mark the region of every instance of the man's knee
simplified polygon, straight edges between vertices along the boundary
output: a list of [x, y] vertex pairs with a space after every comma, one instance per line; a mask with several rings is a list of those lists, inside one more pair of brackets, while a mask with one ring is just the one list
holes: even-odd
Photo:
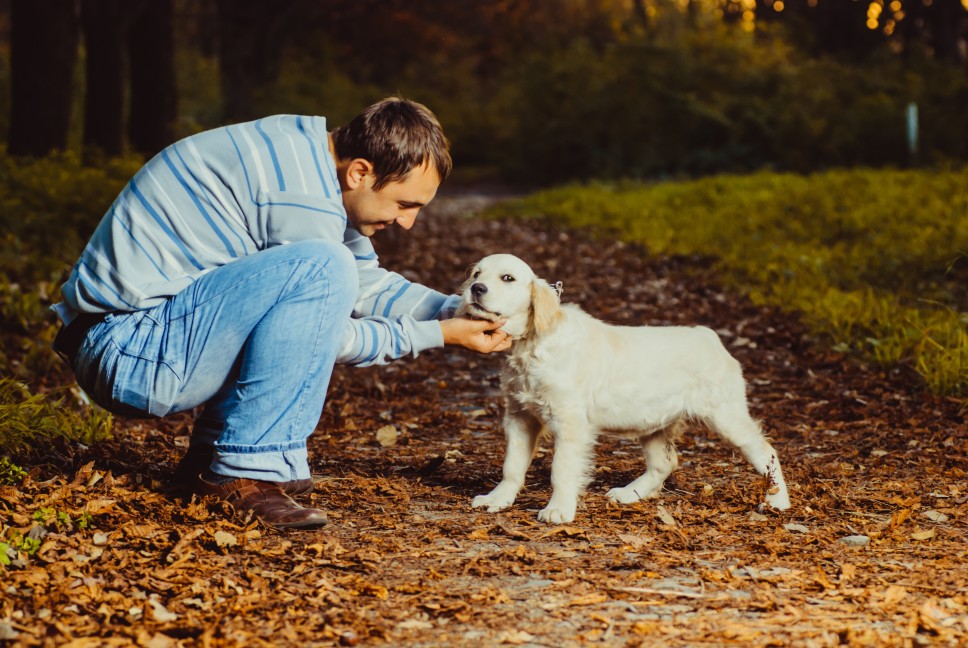
[[345, 274], [350, 273], [355, 276], [356, 272], [355, 259], [351, 251], [341, 243], [325, 240], [307, 240], [288, 244], [284, 246], [289, 256], [292, 260], [304, 262], [324, 268], [327, 272], [337, 274]]
[[327, 298], [345, 302], [349, 308], [355, 301], [358, 290], [358, 276], [355, 258], [352, 252], [342, 243], [324, 240], [308, 240], [285, 245], [290, 259], [297, 264], [304, 278], [324, 293]]

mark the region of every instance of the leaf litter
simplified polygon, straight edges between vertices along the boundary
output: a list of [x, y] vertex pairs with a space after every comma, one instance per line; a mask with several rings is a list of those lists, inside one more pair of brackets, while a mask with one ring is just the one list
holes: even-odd
[[[469, 508], [471, 497], [489, 491], [500, 477], [503, 454], [498, 377], [501, 359], [446, 349], [374, 369], [336, 368], [323, 418], [309, 445], [316, 490], [302, 501], [328, 510], [331, 524], [319, 530], [280, 532], [236, 515], [224, 503], [170, 496], [166, 479], [187, 445], [191, 415], [150, 422], [116, 419], [114, 439], [91, 447], [59, 448], [18, 487], [0, 487], [0, 521], [8, 533], [29, 534], [42, 507], [90, 520], [83, 528], [43, 527], [39, 550], [0, 570], [0, 643], [28, 646], [524, 645], [531, 646], [855, 645], [860, 646], [962, 645], [968, 638], [968, 545], [966, 541], [968, 428], [962, 403], [925, 394], [907, 370], [866, 366], [817, 344], [794, 316], [762, 308], [720, 287], [709, 259], [652, 257], [642, 248], [537, 221], [515, 222], [467, 218], [461, 198], [440, 197], [410, 234], [377, 240], [384, 265], [447, 293], [456, 290], [467, 267], [486, 253], [511, 252], [526, 258], [546, 280], [564, 282], [565, 297], [605, 320], [620, 324], [705, 325], [717, 330], [746, 369], [752, 406], [781, 454], [794, 506], [787, 512], [756, 509], [768, 485], [730, 448], [702, 428], [690, 430], [680, 445], [680, 466], [658, 498], [621, 506], [608, 502], [603, 493], [640, 475], [643, 462], [631, 443], [605, 438], [599, 443], [596, 474], [574, 523], [553, 528], [535, 521], [549, 494], [550, 448], [540, 449], [515, 506], [496, 515]], [[51, 384], [70, 384], [69, 375], [51, 376]]]

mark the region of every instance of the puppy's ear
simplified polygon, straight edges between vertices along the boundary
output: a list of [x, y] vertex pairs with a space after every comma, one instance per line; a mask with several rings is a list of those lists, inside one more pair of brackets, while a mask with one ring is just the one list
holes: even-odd
[[562, 315], [557, 292], [546, 282], [538, 277], [532, 281], [531, 290], [532, 294], [531, 301], [530, 329], [535, 333], [542, 334], [550, 330]]

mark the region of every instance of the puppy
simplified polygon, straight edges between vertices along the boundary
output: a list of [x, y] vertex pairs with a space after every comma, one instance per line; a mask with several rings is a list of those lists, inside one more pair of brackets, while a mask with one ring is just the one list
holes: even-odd
[[503, 328], [514, 340], [500, 381], [505, 402], [504, 428], [507, 442], [502, 481], [488, 494], [475, 497], [471, 505], [496, 512], [512, 505], [522, 487], [540, 434], [546, 430], [553, 438], [555, 447], [551, 473], [553, 496], [537, 518], [554, 524], [574, 521], [579, 496], [591, 479], [594, 443], [601, 432], [639, 440], [647, 466], [646, 472], [627, 486], [610, 489], [607, 496], [617, 503], [630, 503], [655, 495], [678, 464], [675, 442], [686, 420], [699, 419], [739, 449], [761, 475], [767, 475], [771, 483], [765, 502], [780, 510], [791, 505], [777, 454], [748, 412], [745, 382], [739, 365], [712, 330], [702, 327], [620, 327], [598, 321], [573, 304], [559, 305], [558, 292], [515, 255], [499, 254], [486, 257], [473, 266], [461, 290], [460, 315], [496, 321], [507, 318]]

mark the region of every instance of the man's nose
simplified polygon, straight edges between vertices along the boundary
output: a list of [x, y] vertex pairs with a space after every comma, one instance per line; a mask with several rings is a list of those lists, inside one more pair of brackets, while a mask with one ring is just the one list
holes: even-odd
[[414, 226], [417, 214], [413, 213], [396, 217], [395, 223], [398, 225], [405, 230], [410, 230]]
[[474, 283], [471, 287], [471, 292], [474, 297], [479, 298], [488, 292], [486, 285], [479, 283]]

